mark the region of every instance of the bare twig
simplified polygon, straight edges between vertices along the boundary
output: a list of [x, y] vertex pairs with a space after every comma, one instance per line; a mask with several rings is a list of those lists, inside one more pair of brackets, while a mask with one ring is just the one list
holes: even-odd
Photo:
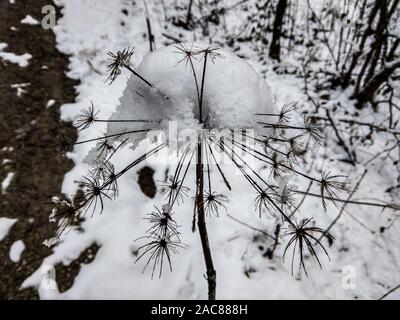
[[155, 48], [155, 41], [151, 26], [150, 16], [147, 4], [145, 0], [143, 0], [144, 5], [145, 9], [145, 16], [147, 28], [149, 44], [150, 51], [153, 51]]
[[329, 120], [337, 138], [340, 146], [343, 148], [347, 155], [350, 162], [354, 167], [355, 164], [355, 160], [353, 156], [345, 142], [341, 136], [336, 126], [334, 121], [331, 116], [329, 110], [326, 109], [326, 113]]
[[256, 231], [261, 233], [267, 237], [271, 239], [275, 240], [276, 238], [265, 231], [261, 229], [254, 227], [232, 216], [231, 214], [227, 214], [227, 217], [236, 222], [251, 229], [251, 230]]
[[345, 211], [345, 209], [347, 205], [358, 188], [365, 176], [367, 172], [367, 170], [365, 170], [363, 174], [361, 176], [356, 185], [352, 191], [349, 195], [347, 199], [344, 203], [339, 213], [336, 217], [331, 223], [325, 231], [325, 232], [319, 239], [320, 241], [323, 237], [323, 236], [327, 234], [330, 230], [337, 222]]
[[378, 300], [382, 300], [395, 291], [399, 289], [400, 289], [400, 284], [395, 287], [391, 289], [378, 299]]

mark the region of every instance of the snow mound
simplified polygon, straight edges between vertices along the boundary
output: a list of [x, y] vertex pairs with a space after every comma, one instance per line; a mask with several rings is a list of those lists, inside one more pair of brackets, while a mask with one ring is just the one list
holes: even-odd
[[15, 223], [18, 220], [4, 217], [0, 217], [0, 241], [2, 241], [7, 235], [10, 229]]
[[25, 245], [23, 241], [21, 240], [17, 240], [19, 241], [15, 241], [10, 248], [10, 254], [9, 252], [10, 260], [13, 261], [15, 263], [19, 262], [22, 253], [25, 249]]
[[[151, 83], [151, 87], [138, 77], [133, 74], [129, 78], [118, 108], [112, 115], [110, 119], [114, 120], [127, 119], [154, 120], [150, 123], [123, 123], [113, 122], [108, 124], [108, 135], [138, 129], [150, 128], [166, 131], [171, 121], [176, 121], [177, 129], [199, 129], [203, 126], [199, 123], [199, 106], [195, 79], [191, 66], [177, 45], [172, 45], [152, 52], [146, 55], [134, 71]], [[244, 60], [226, 50], [218, 49], [218, 56], [213, 57], [209, 56], [207, 61], [204, 85], [203, 104], [203, 118], [208, 129], [261, 129], [261, 125], [257, 124], [257, 113], [273, 113], [275, 108], [270, 89], [262, 77], [257, 74], [253, 67]], [[197, 80], [197, 84], [200, 92], [204, 63], [204, 53], [198, 53], [192, 60]], [[209, 46], [196, 43], [182, 45], [197, 53]], [[139, 135], [135, 133], [130, 137], [138, 143], [146, 134]]]
[[40, 23], [30, 15], [27, 15], [23, 20], [22, 18], [21, 23], [24, 24], [35, 25], [39, 25]]

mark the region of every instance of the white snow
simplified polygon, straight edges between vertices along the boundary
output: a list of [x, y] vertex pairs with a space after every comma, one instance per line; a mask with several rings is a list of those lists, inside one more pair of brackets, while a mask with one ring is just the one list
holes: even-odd
[[4, 217], [0, 217], [0, 241], [2, 241], [7, 235], [10, 229], [15, 223], [18, 220]]
[[0, 58], [5, 61], [7, 61], [11, 63], [17, 64], [21, 67], [27, 67], [29, 63], [28, 61], [32, 58], [32, 55], [26, 53], [22, 55], [17, 55], [13, 53], [3, 51], [8, 45], [5, 43], [0, 43]]
[[17, 91], [17, 97], [21, 97], [23, 94], [27, 92], [24, 88], [29, 87], [30, 85], [30, 83], [22, 83], [18, 84], [12, 84], [11, 87], [12, 89], [16, 89]]
[[50, 99], [47, 103], [46, 108], [49, 108], [55, 104], [55, 100], [54, 99]]
[[25, 249], [25, 245], [22, 240], [18, 240], [13, 243], [10, 248], [10, 252], [9, 254], [11, 261], [13, 261], [15, 263], [19, 262], [22, 253]]
[[[161, 279], [151, 280], [149, 272], [142, 273], [146, 260], [136, 262], [133, 253], [140, 245], [133, 241], [143, 235], [149, 226], [142, 218], [152, 210], [154, 205], [161, 206], [165, 198], [159, 194], [152, 200], [142, 194], [136, 182], [138, 169], [149, 164], [156, 170], [154, 180], [162, 182], [166, 169], [174, 170], [174, 165], [149, 159], [120, 178], [120, 197], [114, 202], [105, 201], [104, 213], [85, 220], [82, 225], [84, 233], [73, 229], [54, 247], [54, 253], [44, 260], [41, 267], [24, 282], [24, 287], [31, 285], [39, 287], [40, 298], [51, 299], [109, 298], [138, 299], [206, 299], [207, 289], [204, 277], [205, 269], [198, 236], [190, 231], [194, 201], [190, 197], [175, 210], [176, 218], [181, 227], [181, 239], [188, 247], [172, 258], [173, 272], [165, 269]], [[262, 256], [259, 246], [267, 247], [272, 244], [266, 239], [254, 240], [259, 234], [221, 214], [219, 218], [211, 217], [207, 220], [211, 247], [217, 272], [217, 299], [325, 299], [376, 299], [400, 281], [400, 258], [398, 254], [400, 235], [398, 222], [381, 234], [378, 229], [383, 225], [389, 225], [395, 215], [389, 211], [349, 205], [348, 209], [332, 231], [336, 239], [329, 251], [332, 261], [323, 258], [323, 271], [314, 264], [309, 264], [309, 278], [298, 274], [290, 275], [290, 260], [282, 262], [283, 244], [278, 246], [274, 259], [270, 260]], [[92, 99], [100, 111], [98, 117], [107, 119], [114, 113], [113, 117], [154, 116], [158, 106], [147, 101], [142, 103], [138, 97], [134, 97], [134, 88], [145, 91], [149, 89], [126, 71], [110, 86], [105, 84], [108, 52], [135, 45], [134, 63], [140, 73], [170, 95], [185, 97], [179, 106], [191, 111], [186, 123], [196, 125], [193, 89], [194, 82], [189, 69], [182, 64], [174, 66], [177, 62], [168, 47], [147, 56], [148, 42], [142, 35], [147, 33], [141, 4], [132, 5], [129, 18], [121, 25], [121, 9], [127, 5], [125, 1], [62, 0], [63, 15], [55, 29], [59, 49], [71, 55], [69, 76], [82, 81], [77, 87], [78, 101], [62, 106], [62, 119], [74, 120]], [[292, 101], [307, 107], [309, 103], [303, 92], [303, 80], [292, 75], [278, 75], [271, 70], [273, 66], [258, 64], [258, 53], [243, 44], [240, 53], [251, 59], [244, 62], [224, 50], [224, 54], [259, 84], [259, 80], [247, 64], [251, 64], [259, 74], [264, 74], [278, 108]], [[44, 267], [62, 262], [67, 264], [95, 241], [101, 246], [93, 263], [83, 266], [71, 289], [63, 293], [41, 287]], [[231, 215], [255, 227], [270, 231], [275, 222], [269, 217], [259, 219], [253, 208], [255, 195], [248, 188], [245, 180], [228, 164], [224, 169], [232, 185], [228, 210]], [[308, 156], [304, 171], [317, 175], [319, 169], [328, 167], [348, 175], [353, 181], [358, 179], [363, 170], [336, 161], [341, 151], [334, 147], [314, 149]], [[389, 169], [372, 165], [354, 198], [363, 199], [372, 197], [390, 201], [383, 186], [394, 177]], [[70, 155], [76, 166], [65, 176], [62, 192], [73, 195], [77, 189], [75, 182], [89, 167], [83, 160], [95, 144], [78, 145]], [[327, 227], [339, 211], [331, 204], [324, 213], [318, 199], [308, 198], [301, 209], [303, 216], [313, 216], [319, 227]], [[134, 150], [123, 148], [114, 159], [117, 172], [147, 150], [147, 143], [142, 143]], [[157, 48], [164, 47], [165, 39], [160, 35], [164, 31], [159, 6], [149, 4]], [[96, 123], [89, 129], [78, 134], [80, 140], [98, 137], [107, 129], [104, 123]], [[205, 90], [218, 98], [223, 83], [231, 83], [227, 70], [221, 70], [223, 76]], [[215, 102], [209, 101], [216, 126], [226, 126], [224, 116], [228, 117], [228, 105], [224, 105], [224, 114], [213, 108]], [[188, 43], [204, 40], [201, 34], [179, 29], [183, 39]], [[240, 13], [232, 10], [226, 13], [227, 26], [239, 29], [237, 17]], [[226, 192], [222, 181], [218, 180], [218, 173], [213, 167], [214, 187], [218, 192]], [[215, 41], [224, 42], [226, 34], [212, 29], [209, 36]], [[343, 92], [339, 92], [335, 98], [344, 105], [350, 103]], [[193, 192], [194, 171], [190, 170], [186, 179]], [[267, 175], [261, 164], [255, 164], [254, 170]], [[303, 181], [294, 181], [302, 191], [308, 187]], [[161, 51], [165, 57], [165, 75], [159, 57]], [[240, 105], [240, 92], [234, 94], [239, 100], [229, 102]], [[212, 68], [218, 69], [219, 60], [225, 66], [222, 56]], [[238, 121], [238, 112], [227, 122]], [[356, 286], [346, 286], [347, 279], [352, 280]], [[176, 115], [165, 110], [167, 118]], [[236, 88], [227, 86], [229, 94]], [[360, 113], [360, 119], [371, 115]], [[86, 63], [89, 55], [92, 67]], [[121, 96], [121, 105], [115, 114]], [[167, 31], [174, 35], [175, 28]], [[132, 101], [131, 110], [126, 102]], [[189, 92], [182, 92], [184, 86]]]
[[7, 189], [11, 182], [15, 174], [15, 172], [9, 172], [6, 177], [2, 182], [1, 187], [1, 193], [4, 194], [6, 193]]
[[[136, 69], [137, 72], [154, 86], [151, 87], [138, 77], [131, 75], [116, 112], [112, 114], [111, 119], [138, 119], [163, 120], [159, 123], [152, 123], [150, 127], [167, 131], [170, 121], [176, 121], [179, 130], [200, 128], [199, 121], [199, 111], [196, 86], [192, 71], [187, 63], [181, 60], [185, 57], [174, 44], [152, 52], [146, 55]], [[272, 113], [276, 111], [270, 90], [262, 77], [256, 73], [253, 67], [244, 60], [225, 50], [217, 50], [218, 55], [212, 59], [208, 57], [204, 87], [203, 112], [202, 119], [207, 119], [209, 127], [215, 129], [253, 129], [262, 127], [257, 122], [257, 113]], [[108, 134], [112, 134], [137, 129], [147, 128], [150, 124], [114, 123], [108, 124]], [[204, 59], [201, 52], [192, 59], [200, 91]], [[184, 47], [195, 52], [209, 47], [206, 43], [184, 43]], [[134, 143], [140, 142], [145, 135], [135, 134], [130, 135]], [[125, 139], [126, 135], [120, 138]]]
[[40, 24], [39, 21], [38, 21], [31, 16], [32, 15], [28, 15], [23, 19], [21, 21], [22, 24], [36, 25]]

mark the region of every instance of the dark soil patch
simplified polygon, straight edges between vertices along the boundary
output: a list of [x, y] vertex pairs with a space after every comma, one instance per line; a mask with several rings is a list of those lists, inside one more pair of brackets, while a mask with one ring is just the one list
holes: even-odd
[[157, 190], [156, 187], [153, 177], [154, 173], [153, 169], [147, 166], [141, 169], [137, 172], [138, 174], [138, 183], [140, 187], [142, 192], [147, 196], [151, 198], [154, 198]]
[[55, 266], [56, 281], [58, 285], [59, 292], [64, 292], [68, 290], [73, 286], [75, 277], [79, 272], [81, 268], [82, 264], [88, 264], [92, 262], [95, 258], [98, 250], [99, 250], [100, 246], [94, 243], [87, 248], [81, 253], [79, 257], [67, 265], [60, 263]]
[[[28, 66], [24, 68], [5, 61], [0, 61], [0, 182], [4, 179], [9, 172], [16, 172], [6, 194], [0, 195], [0, 217], [17, 218], [18, 220], [0, 244], [0, 299], [30, 299], [39, 298], [34, 288], [19, 290], [23, 281], [39, 268], [44, 258], [53, 252], [41, 243], [54, 235], [56, 225], [48, 223], [48, 218], [52, 208], [49, 204], [51, 197], [60, 193], [64, 174], [72, 168], [73, 162], [67, 159], [56, 159], [51, 147], [55, 143], [53, 130], [62, 124], [68, 137], [75, 142], [76, 132], [70, 123], [61, 123], [59, 109], [62, 104], [74, 101], [75, 95], [74, 87], [78, 82], [70, 79], [65, 75], [69, 57], [57, 51], [54, 33], [50, 30], [43, 30], [40, 25], [29, 25], [19, 23], [28, 13], [40, 22], [42, 17], [41, 8], [50, 3], [46, 0], [18, 1], [13, 5], [6, 1], [0, 1], [0, 39], [9, 45], [4, 51], [19, 54], [28, 53], [32, 55]], [[17, 263], [12, 262], [9, 257], [10, 246], [17, 240], [23, 240], [26, 247]], [[65, 279], [66, 283], [70, 283], [80, 269], [74, 265], [72, 272], [63, 272], [57, 279], [61, 282]], [[30, 83], [24, 88], [24, 92], [19, 98], [11, 84]], [[54, 106], [46, 108], [47, 104], [50, 99], [55, 100]], [[10, 159], [9, 163], [2, 165], [3, 159]]]

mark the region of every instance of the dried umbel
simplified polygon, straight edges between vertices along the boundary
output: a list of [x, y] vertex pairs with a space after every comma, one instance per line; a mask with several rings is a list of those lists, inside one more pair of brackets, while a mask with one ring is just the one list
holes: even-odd
[[[185, 247], [181, 241], [173, 209], [188, 198], [191, 192], [188, 186], [187, 173], [194, 166], [196, 171], [194, 198], [193, 230], [197, 227], [201, 239], [207, 270], [210, 300], [215, 298], [215, 274], [205, 222], [205, 216], [219, 216], [221, 212], [228, 212], [229, 193], [232, 187], [225, 165], [218, 161], [217, 155], [222, 156], [241, 173], [249, 187], [255, 191], [254, 209], [260, 217], [279, 217], [287, 230], [280, 238], [289, 238], [284, 254], [293, 246], [292, 257], [292, 271], [296, 253], [301, 258], [299, 267], [306, 271], [304, 255], [307, 250], [319, 263], [318, 248], [327, 253], [321, 242], [314, 235], [318, 233], [331, 238], [324, 230], [310, 225], [311, 219], [301, 219], [297, 196], [302, 193], [287, 182], [293, 175], [319, 186], [322, 206], [326, 210], [326, 201], [339, 199], [339, 192], [346, 191], [342, 176], [325, 173], [319, 178], [309, 175], [302, 170], [302, 158], [305, 152], [305, 140], [320, 144], [323, 137], [320, 126], [316, 126], [309, 118], [304, 117], [302, 124], [290, 124], [297, 107], [295, 103], [284, 106], [281, 111], [275, 113], [266, 84], [245, 62], [222, 50], [216, 45], [203, 46], [199, 45], [178, 44], [171, 48], [167, 47], [153, 52], [134, 71], [131, 62], [133, 51], [128, 49], [110, 55], [112, 62], [109, 67], [109, 81], [114, 81], [124, 68], [134, 74], [128, 82], [127, 93], [138, 100], [132, 101], [123, 96], [118, 111], [109, 119], [101, 119], [93, 103], [75, 122], [79, 130], [87, 130], [94, 122], [105, 122], [108, 126], [108, 133], [98, 138], [76, 142], [75, 144], [97, 142], [97, 157], [88, 176], [84, 177], [81, 185], [84, 190], [85, 200], [78, 209], [93, 213], [97, 210], [103, 211], [105, 201], [115, 199], [118, 194], [118, 179], [131, 169], [163, 149], [171, 146], [169, 140], [157, 142], [154, 147], [133, 161], [117, 173], [111, 161], [128, 141], [134, 145], [152, 130], [165, 130], [165, 122], [175, 120], [186, 126], [196, 126], [195, 139], [189, 142], [179, 142], [175, 151], [178, 155], [175, 170], [159, 187], [165, 201], [160, 210], [157, 206], [145, 219], [150, 223], [146, 236], [137, 239], [147, 243], [139, 247], [138, 261], [147, 257], [145, 268], [152, 263], [152, 278], [158, 265], [160, 277], [166, 260], [172, 271], [171, 256]], [[248, 163], [249, 158], [265, 166], [269, 174], [261, 173]], [[213, 81], [226, 82], [228, 90], [221, 92], [212, 87]], [[60, 134], [59, 152], [73, 146]], [[227, 190], [216, 190], [213, 182], [215, 178], [222, 179]], [[229, 72], [237, 72], [238, 78], [223, 78], [228, 65], [234, 69]], [[248, 108], [241, 95], [243, 91], [253, 95]], [[139, 115], [138, 119], [130, 118], [128, 106]], [[224, 135], [215, 134], [216, 128], [224, 129]], [[245, 83], [239, 78], [241, 74], [249, 77]], [[232, 109], [231, 101], [237, 101], [236, 106], [239, 110]], [[160, 67], [159, 74], [149, 74], [150, 70], [156, 73]], [[167, 80], [172, 83], [172, 87], [165, 84]], [[213, 172], [210, 166], [214, 166], [218, 169]], [[177, 87], [180, 80], [183, 88]], [[262, 101], [268, 105], [263, 109]], [[278, 245], [278, 234], [275, 238]], [[256, 88], [246, 88], [252, 85]]]
[[318, 256], [315, 248], [315, 244], [320, 247], [330, 260], [329, 255], [319, 238], [319, 235], [326, 237], [331, 241], [334, 239], [333, 236], [328, 233], [324, 230], [320, 228], [308, 225], [312, 222], [312, 219], [303, 219], [297, 224], [293, 225], [289, 225], [288, 230], [284, 232], [281, 236], [281, 238], [290, 238], [287, 244], [283, 254], [283, 260], [287, 252], [293, 246], [292, 253], [292, 257], [291, 270], [293, 276], [294, 268], [294, 263], [296, 251], [299, 253], [299, 268], [302, 268], [307, 275], [307, 272], [305, 264], [304, 259], [306, 253], [306, 249], [311, 256], [314, 257], [320, 267], [322, 268], [322, 265]]
[[153, 264], [152, 269], [151, 277], [153, 278], [157, 265], [159, 268], [159, 277], [161, 277], [163, 266], [166, 260], [168, 264], [171, 271], [172, 271], [171, 256], [173, 254], [177, 254], [179, 248], [186, 248], [179, 240], [173, 240], [173, 235], [170, 234], [162, 235], [151, 233], [148, 237], [144, 238], [149, 241], [138, 249], [140, 253], [136, 261], [140, 260], [143, 257], [147, 255], [148, 259], [143, 271], [152, 263]]
[[214, 191], [211, 192], [205, 191], [204, 194], [203, 202], [205, 207], [205, 211], [207, 215], [209, 215], [213, 214], [218, 217], [219, 215], [219, 211], [221, 208], [225, 210], [225, 212], [227, 212], [227, 208], [225, 204], [229, 201], [227, 196], [223, 194], [219, 194]]
[[161, 236], [171, 235], [178, 237], [179, 234], [178, 230], [178, 226], [176, 222], [173, 218], [173, 214], [170, 207], [168, 205], [164, 205], [161, 210], [155, 206], [155, 211], [149, 214], [145, 219], [149, 221], [152, 226], [148, 229], [146, 233]]
[[79, 118], [75, 121], [75, 125], [77, 129], [82, 130], [89, 128], [93, 123], [97, 121], [97, 115], [100, 111], [96, 111], [92, 101], [91, 106], [87, 109], [82, 110], [82, 112]]
[[122, 51], [119, 51], [115, 54], [111, 52], [108, 53], [112, 60], [108, 67], [109, 76], [107, 80], [109, 80], [111, 84], [121, 73], [121, 68], [125, 68], [124, 67], [128, 68], [131, 66], [130, 61], [132, 56], [134, 52], [134, 48], [131, 49], [127, 48]]
[[72, 151], [73, 147], [73, 145], [68, 139], [64, 133], [61, 129], [60, 129], [56, 131], [56, 144], [54, 145], [54, 149], [57, 155], [63, 157], [64, 157], [66, 153]]

